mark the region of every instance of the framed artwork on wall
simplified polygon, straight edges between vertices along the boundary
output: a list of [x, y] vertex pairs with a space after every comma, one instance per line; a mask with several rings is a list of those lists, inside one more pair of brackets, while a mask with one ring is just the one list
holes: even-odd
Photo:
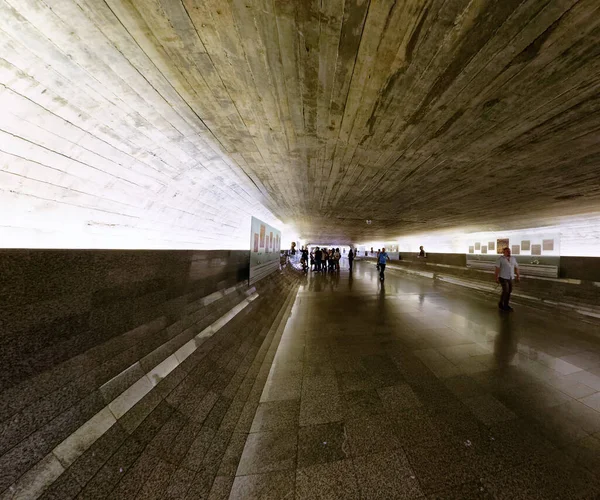
[[254, 239], [253, 250], [254, 252], [258, 252], [259, 250], [259, 235], [256, 233], [254, 233]]
[[484, 245], [482, 246], [481, 247], [481, 253], [483, 254], [487, 254], [487, 247], [488, 246]]
[[260, 227], [260, 233], [259, 246], [260, 248], [264, 248], [265, 246], [265, 242], [266, 226], [261, 224]]
[[474, 253], [474, 246], [469, 246], [469, 253], [472, 254]]
[[496, 246], [497, 255], [498, 254], [502, 254], [504, 249], [505, 248], [509, 248], [509, 241], [508, 237], [503, 239], [497, 239]]
[[474, 246], [475, 246], [475, 250], [480, 250], [481, 248], [481, 244], [480, 242], [476, 242]]
[[554, 240], [552, 239], [544, 239], [542, 242], [542, 247], [543, 251], [553, 251], [554, 249]]
[[511, 252], [514, 255], [519, 255], [520, 253], [520, 245], [512, 245]]
[[530, 240], [524, 240], [522, 241], [521, 242], [521, 250], [526, 251], [530, 251], [531, 247], [530, 249], [531, 244]]
[[488, 249], [488, 250], [492, 251], [495, 250], [495, 242], [492, 241], [487, 243], [489, 244], [487, 245]]
[[538, 244], [533, 244], [535, 245], [531, 245], [531, 254], [534, 255], [542, 255], [542, 245]]

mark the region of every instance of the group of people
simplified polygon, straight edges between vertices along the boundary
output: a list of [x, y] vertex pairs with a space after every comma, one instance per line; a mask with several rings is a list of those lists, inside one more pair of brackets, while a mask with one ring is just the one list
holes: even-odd
[[[495, 279], [497, 283], [501, 285], [502, 291], [498, 305], [501, 310], [506, 311], [513, 311], [509, 303], [513, 286], [513, 281], [520, 281], [520, 276], [518, 263], [515, 257], [511, 255], [510, 248], [504, 248], [501, 257], [497, 260], [495, 268]], [[340, 271], [340, 262], [341, 256], [339, 248], [333, 248], [329, 249], [316, 247], [310, 251], [307, 247], [303, 246], [301, 252], [301, 262], [304, 269], [308, 271], [310, 262], [310, 270], [318, 272], [336, 271]], [[379, 271], [381, 282], [385, 277], [385, 270], [387, 262], [390, 258], [385, 248], [377, 249], [376, 260], [376, 264]], [[348, 254], [349, 268], [352, 270], [354, 258], [357, 256], [357, 252], [351, 248]], [[420, 246], [418, 257], [425, 258], [426, 254], [423, 246]]]
[[310, 270], [316, 272], [339, 271], [341, 255], [339, 248], [331, 248], [331, 249], [316, 247], [309, 251], [309, 249], [303, 246], [302, 248], [301, 261], [303, 266], [307, 271], [310, 262]]

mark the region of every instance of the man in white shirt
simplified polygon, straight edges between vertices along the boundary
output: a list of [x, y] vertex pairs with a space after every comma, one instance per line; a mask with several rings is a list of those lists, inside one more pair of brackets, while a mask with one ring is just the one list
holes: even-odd
[[513, 279], [520, 280], [520, 276], [518, 264], [516, 258], [511, 256], [511, 252], [509, 248], [504, 248], [503, 252], [503, 256], [499, 257], [496, 264], [495, 275], [496, 282], [501, 284], [502, 288], [502, 292], [499, 304], [499, 309], [507, 311], [511, 311], [513, 310], [509, 303], [511, 292], [512, 294]]

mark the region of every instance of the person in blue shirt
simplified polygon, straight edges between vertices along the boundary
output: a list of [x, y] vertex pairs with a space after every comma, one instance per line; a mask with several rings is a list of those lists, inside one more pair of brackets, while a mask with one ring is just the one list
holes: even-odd
[[389, 260], [389, 257], [384, 247], [378, 255], [378, 260], [377, 258], [378, 265], [380, 272], [380, 280], [383, 281], [384, 279], [384, 274], [387, 260]]

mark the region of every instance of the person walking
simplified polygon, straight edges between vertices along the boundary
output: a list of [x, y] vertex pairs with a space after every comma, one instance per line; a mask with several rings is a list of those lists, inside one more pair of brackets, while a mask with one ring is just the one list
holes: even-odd
[[335, 268], [338, 272], [340, 269], [340, 262], [341, 256], [339, 248], [336, 248], [335, 251], [334, 255], [335, 263]]
[[380, 271], [380, 280], [383, 281], [384, 279], [384, 275], [386, 264], [389, 259], [389, 257], [384, 247], [378, 254], [378, 267]]
[[351, 270], [352, 270], [354, 257], [354, 253], [352, 248], [351, 247], [348, 254], [349, 268]]
[[503, 249], [503, 254], [497, 261], [495, 271], [495, 281], [501, 285], [502, 289], [500, 300], [498, 304], [499, 308], [504, 311], [512, 311], [513, 309], [509, 304], [513, 286], [513, 281], [516, 276], [516, 281], [520, 281], [520, 276], [518, 263], [515, 257], [511, 255], [511, 250], [507, 247]]

